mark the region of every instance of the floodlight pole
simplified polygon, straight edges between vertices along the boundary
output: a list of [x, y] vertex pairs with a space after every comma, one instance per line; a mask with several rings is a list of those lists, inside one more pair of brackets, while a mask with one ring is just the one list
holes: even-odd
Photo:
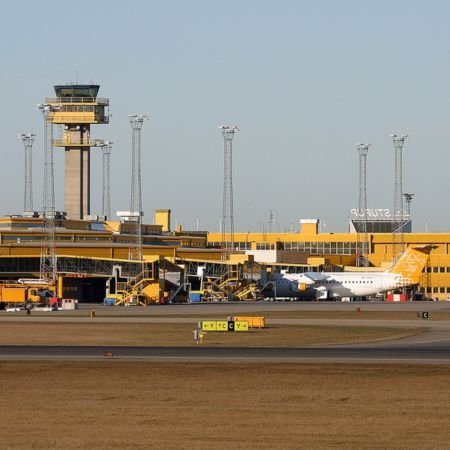
[[234, 223], [233, 200], [232, 164], [232, 143], [235, 132], [240, 130], [237, 126], [220, 126], [224, 140], [224, 174], [223, 197], [222, 224], [222, 259], [227, 260], [234, 248]]
[[395, 154], [395, 176], [394, 199], [394, 216], [393, 239], [393, 256], [395, 261], [404, 251], [404, 238], [403, 234], [404, 216], [402, 183], [403, 161], [403, 150], [404, 144], [408, 136], [407, 134], [400, 134], [394, 133], [390, 135], [394, 144]]
[[142, 195], [141, 172], [141, 131], [144, 121], [148, 119], [148, 117], [144, 115], [129, 114], [129, 120], [132, 131], [132, 166], [131, 189], [130, 214], [131, 214], [130, 221], [135, 223], [135, 231], [134, 242], [130, 247], [129, 257], [134, 260], [141, 261], [143, 256], [142, 241]]
[[[366, 176], [367, 154], [371, 144], [366, 144], [358, 143], [356, 145], [359, 155], [359, 218], [362, 214], [361, 228], [358, 232], [358, 249], [357, 266], [367, 266], [368, 262], [367, 257], [362, 257], [369, 253], [368, 237], [367, 228], [367, 199]], [[362, 236], [362, 241], [359, 240], [361, 234]]]
[[32, 181], [32, 148], [36, 135], [31, 133], [26, 134], [19, 134], [18, 138], [22, 140], [25, 150], [25, 177], [24, 200], [24, 212], [33, 212], [33, 204]]

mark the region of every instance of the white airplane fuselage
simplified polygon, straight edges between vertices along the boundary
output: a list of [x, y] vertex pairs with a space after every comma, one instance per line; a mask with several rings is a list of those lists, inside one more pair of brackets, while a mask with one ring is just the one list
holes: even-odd
[[299, 274], [276, 274], [273, 279], [274, 285], [274, 296], [279, 297], [313, 297], [320, 299], [347, 297], [362, 297], [374, 295], [399, 288], [413, 285], [418, 283], [422, 272], [428, 259], [429, 254], [434, 247], [429, 245], [421, 247], [408, 247], [396, 262], [387, 270], [383, 272], [307, 272]]
[[380, 272], [373, 273], [367, 272], [363, 273], [359, 272], [330, 272], [328, 273], [323, 273], [321, 279], [313, 281], [306, 274], [285, 274], [275, 280], [275, 293], [277, 297], [315, 297], [319, 299], [347, 297], [356, 297], [369, 296], [392, 290], [402, 286], [401, 277], [399, 274]]

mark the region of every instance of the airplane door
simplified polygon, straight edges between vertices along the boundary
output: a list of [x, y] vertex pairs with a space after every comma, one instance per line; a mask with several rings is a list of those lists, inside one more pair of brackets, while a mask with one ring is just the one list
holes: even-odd
[[384, 279], [380, 276], [375, 276], [374, 279], [374, 284], [377, 291], [380, 291], [384, 288], [382, 280]]

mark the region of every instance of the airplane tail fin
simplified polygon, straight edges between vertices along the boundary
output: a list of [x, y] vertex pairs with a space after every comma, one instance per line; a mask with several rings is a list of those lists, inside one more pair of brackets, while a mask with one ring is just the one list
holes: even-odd
[[437, 247], [431, 245], [416, 247], [408, 247], [398, 260], [386, 272], [400, 275], [404, 278], [405, 284], [415, 284], [419, 283], [421, 273], [427, 262], [428, 257], [432, 249]]

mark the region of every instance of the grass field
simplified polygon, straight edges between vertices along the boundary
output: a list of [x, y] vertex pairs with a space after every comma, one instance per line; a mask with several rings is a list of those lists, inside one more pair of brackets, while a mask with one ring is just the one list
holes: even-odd
[[358, 364], [286, 364], [122, 362], [112, 360], [99, 362], [1, 362], [0, 370], [3, 389], [0, 398], [0, 414], [2, 425], [0, 449], [155, 449], [314, 449], [438, 449], [449, 448], [450, 392], [448, 385], [450, 366]]
[[[26, 322], [1, 322], [0, 327], [0, 345], [108, 345], [131, 346], [191, 346], [195, 345], [193, 338], [194, 324], [176, 323], [102, 323], [97, 322], [69, 323], [28, 321]], [[421, 329], [403, 329], [392, 327], [337, 326], [290, 326], [274, 325], [264, 329], [255, 329], [245, 333], [224, 333], [212, 332], [205, 335], [202, 346], [237, 346], [254, 347], [281, 346], [294, 347], [299, 346], [356, 343], [401, 338], [421, 333]]]

